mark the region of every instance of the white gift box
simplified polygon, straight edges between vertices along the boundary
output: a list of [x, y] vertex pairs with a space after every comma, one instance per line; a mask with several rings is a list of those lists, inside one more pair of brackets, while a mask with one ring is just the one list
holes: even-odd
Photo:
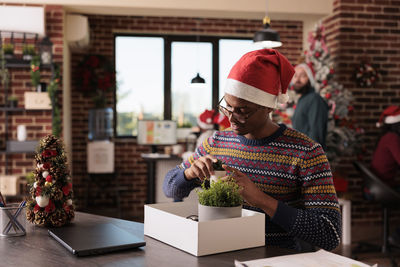
[[242, 209], [242, 217], [216, 220], [212, 221], [197, 222], [186, 218], [191, 215], [197, 215], [197, 202], [176, 202], [172, 203], [166, 203], [145, 205], [144, 234], [196, 256], [201, 256], [230, 251], [255, 247], [265, 246], [265, 214], [253, 211]]

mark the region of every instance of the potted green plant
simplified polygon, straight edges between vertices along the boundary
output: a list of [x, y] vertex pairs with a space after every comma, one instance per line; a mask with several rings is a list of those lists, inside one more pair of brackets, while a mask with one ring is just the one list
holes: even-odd
[[209, 189], [206, 187], [204, 182], [202, 185], [202, 190], [197, 191], [199, 201], [198, 208], [198, 217], [199, 221], [205, 221], [238, 217], [241, 217], [241, 213], [243, 200], [239, 192], [239, 187], [231, 178], [226, 180], [218, 180], [217, 182], [211, 181]]
[[13, 58], [14, 54], [14, 45], [10, 43], [6, 44], [3, 44], [2, 48], [3, 50], [4, 57], [5, 59], [9, 59]]
[[23, 44], [22, 50], [23, 56], [23, 60], [30, 61], [31, 61], [36, 54], [35, 47], [33, 44], [25, 44], [24, 46]]
[[18, 105], [18, 98], [14, 95], [10, 95], [9, 97], [8, 95], [7, 102], [9, 107], [17, 107]]

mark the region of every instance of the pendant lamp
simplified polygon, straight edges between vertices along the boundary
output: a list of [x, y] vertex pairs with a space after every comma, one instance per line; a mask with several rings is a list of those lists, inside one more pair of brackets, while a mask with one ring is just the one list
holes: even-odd
[[[205, 84], [205, 79], [200, 76], [199, 69], [199, 36], [197, 33], [196, 38], [196, 46], [197, 44], [196, 51], [196, 59], [197, 71], [197, 75], [191, 80], [191, 84], [196, 86], [196, 85], [200, 86], [204, 84]], [[196, 21], [196, 31], [198, 28], [198, 21]]]
[[266, 3], [266, 15], [263, 20], [263, 22], [264, 28], [261, 30], [256, 32], [253, 38], [253, 42], [258, 45], [264, 48], [273, 48], [282, 46], [278, 32], [270, 28], [270, 19], [267, 15], [267, 1]]
[[205, 83], [205, 79], [201, 77], [199, 73], [197, 73], [196, 77], [194, 77], [191, 81], [192, 85], [194, 83]]

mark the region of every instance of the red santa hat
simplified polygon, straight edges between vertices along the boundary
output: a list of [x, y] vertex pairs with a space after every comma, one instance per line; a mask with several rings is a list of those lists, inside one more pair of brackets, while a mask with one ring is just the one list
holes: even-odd
[[207, 109], [202, 113], [201, 113], [199, 117], [197, 119], [197, 123], [201, 129], [213, 129], [214, 127], [216, 112], [213, 110], [207, 110]]
[[267, 107], [275, 108], [277, 102], [282, 103], [286, 103], [289, 98], [287, 94], [287, 88], [294, 73], [294, 69], [288, 60], [284, 56], [274, 49], [261, 49], [247, 53], [240, 58], [232, 68], [228, 76], [225, 88], [225, 93], [229, 94], [256, 104]]
[[296, 68], [300, 67], [304, 69], [307, 75], [309, 80], [312, 87], [315, 87], [315, 72], [311, 64], [302, 63], [297, 65], [296, 65], [295, 69]]
[[392, 106], [387, 107], [382, 113], [380, 116], [379, 121], [376, 126], [379, 127], [380, 127], [384, 124], [382, 123], [389, 124], [394, 124], [400, 122], [400, 107], [392, 105]]
[[226, 129], [230, 127], [230, 122], [228, 117], [222, 114], [218, 114], [215, 118], [216, 123], [220, 126], [220, 130], [222, 130]]

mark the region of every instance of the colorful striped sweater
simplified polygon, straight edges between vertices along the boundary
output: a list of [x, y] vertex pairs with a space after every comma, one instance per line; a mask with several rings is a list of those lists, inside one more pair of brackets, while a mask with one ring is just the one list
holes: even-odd
[[[217, 132], [196, 149], [195, 153], [186, 161], [168, 172], [164, 180], [163, 189], [167, 197], [182, 199], [189, 195], [190, 191], [199, 185], [198, 179], [188, 181], [184, 176], [184, 169], [188, 168], [199, 157], [210, 154], [246, 174], [262, 191], [278, 200], [278, 207], [273, 217], [266, 216], [266, 244], [270, 245], [304, 250], [301, 244], [310, 244], [330, 251], [339, 245], [341, 233], [341, 215], [335, 189], [333, 185], [332, 175], [327, 158], [321, 146], [305, 135], [282, 124], [279, 129], [272, 135], [266, 138], [258, 140], [251, 140], [236, 134], [231, 131]], [[252, 207], [245, 203], [243, 207], [262, 212], [259, 208]]]

